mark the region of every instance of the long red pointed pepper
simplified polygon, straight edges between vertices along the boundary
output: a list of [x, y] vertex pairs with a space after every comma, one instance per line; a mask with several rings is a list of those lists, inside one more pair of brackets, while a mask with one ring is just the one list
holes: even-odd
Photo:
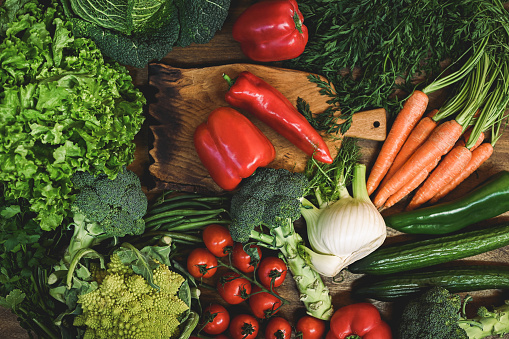
[[244, 54], [252, 60], [264, 62], [278, 61], [292, 59], [302, 54], [308, 41], [308, 32], [307, 27], [303, 24], [304, 18], [298, 7], [296, 0], [270, 0], [268, 1], [261, 1], [252, 5], [242, 13], [234, 24], [232, 33], [235, 40], [241, 43], [241, 48]]
[[211, 112], [206, 122], [199, 125], [194, 134], [194, 142], [195, 148], [201, 161], [208, 171], [214, 181], [224, 190], [232, 190], [238, 186], [242, 179], [253, 174], [256, 168], [268, 165], [275, 157], [275, 149], [269, 139], [246, 117], [232, 108], [226, 107], [220, 107]]
[[244, 71], [232, 82], [225, 74], [225, 79], [230, 82], [231, 86], [225, 96], [225, 100], [231, 105], [249, 112], [274, 130], [308, 155], [313, 157], [317, 160], [326, 163], [332, 163], [333, 160], [331, 156], [327, 145], [321, 136], [311, 125], [307, 120], [291, 103], [285, 96], [274, 87], [248, 71]]

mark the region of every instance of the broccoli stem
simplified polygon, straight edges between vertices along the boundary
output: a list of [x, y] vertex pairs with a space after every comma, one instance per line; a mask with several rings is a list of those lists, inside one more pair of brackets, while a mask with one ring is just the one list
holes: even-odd
[[300, 299], [304, 304], [308, 314], [319, 319], [328, 320], [331, 318], [333, 309], [330, 294], [320, 275], [307, 264], [306, 260], [299, 255], [298, 249], [300, 244], [304, 244], [303, 240], [299, 234], [294, 230], [293, 222], [289, 219], [280, 227], [271, 228], [271, 234], [270, 239], [258, 232], [252, 231], [250, 236], [254, 239], [267, 244], [276, 246], [284, 256], [289, 269], [295, 281], [297, 287], [300, 293]]
[[465, 330], [469, 339], [480, 339], [495, 335], [501, 335], [509, 333], [509, 300], [505, 304], [494, 308], [494, 310], [490, 312], [484, 307], [479, 308], [477, 316], [471, 319], [463, 319], [459, 321], [459, 326]]

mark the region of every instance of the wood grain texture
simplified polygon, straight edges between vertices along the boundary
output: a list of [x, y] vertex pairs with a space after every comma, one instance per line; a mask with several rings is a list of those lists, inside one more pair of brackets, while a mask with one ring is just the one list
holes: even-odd
[[[210, 112], [216, 108], [228, 105], [223, 97], [228, 90], [228, 84], [221, 75], [228, 74], [233, 80], [241, 71], [248, 71], [263, 79], [280, 91], [296, 106], [298, 96], [303, 98], [309, 105], [312, 112], [319, 114], [329, 107], [327, 96], [321, 95], [317, 86], [308, 80], [309, 73], [305, 72], [253, 64], [243, 63], [191, 69], [177, 68], [161, 63], [154, 63], [149, 66], [149, 84], [156, 92], [155, 101], [149, 105], [149, 113], [156, 121], [150, 128], [154, 136], [154, 146], [149, 152], [155, 162], [149, 166], [150, 172], [158, 182], [159, 188], [177, 187], [182, 189], [198, 187], [203, 190], [217, 192], [222, 191], [213, 181], [199, 159], [193, 144], [193, 134], [197, 126], [206, 120]], [[248, 113], [240, 110], [247, 117], [271, 140], [276, 150], [276, 158], [268, 167], [283, 168], [294, 171], [302, 171], [308, 159], [307, 155], [273, 130]], [[350, 128], [345, 135], [360, 138], [380, 141], [386, 138], [386, 113], [384, 109], [376, 109], [355, 114]], [[328, 145], [332, 155], [336, 154], [341, 142], [341, 135], [324, 135], [324, 139]]]

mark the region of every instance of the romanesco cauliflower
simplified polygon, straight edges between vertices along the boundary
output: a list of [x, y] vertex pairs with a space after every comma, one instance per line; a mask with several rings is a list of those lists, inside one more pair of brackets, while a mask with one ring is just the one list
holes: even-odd
[[96, 270], [94, 276], [98, 277], [98, 288], [91, 292], [78, 296], [78, 302], [84, 311], [74, 319], [74, 326], [86, 326], [85, 339], [113, 338], [137, 338], [142, 339], [175, 338], [179, 336], [179, 316], [189, 309], [188, 305], [178, 297], [177, 292], [185, 279], [177, 273], [170, 271], [167, 265], [160, 264], [153, 272], [154, 283], [161, 288], [158, 290], [150, 286], [142, 276], [134, 273], [132, 269], [122, 263], [118, 255], [112, 254], [106, 271], [101, 273]]

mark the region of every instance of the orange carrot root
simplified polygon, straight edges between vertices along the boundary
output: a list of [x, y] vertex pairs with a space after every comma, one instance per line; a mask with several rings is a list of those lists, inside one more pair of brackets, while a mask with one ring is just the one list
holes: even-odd
[[412, 179], [404, 186], [394, 194], [388, 198], [384, 205], [384, 208], [388, 208], [391, 207], [400, 201], [418, 187], [425, 181], [429, 174], [438, 164], [440, 159], [438, 158], [435, 162], [431, 163], [428, 167], [423, 170], [416, 176]]
[[423, 184], [417, 191], [405, 210], [414, 210], [430, 200], [433, 196], [439, 192], [441, 188], [449, 183], [457, 176], [459, 176], [470, 160], [472, 156], [472, 152], [465, 147], [461, 146], [458, 147], [454, 147], [443, 159], [436, 168], [429, 176]]
[[[382, 181], [380, 187], [384, 186], [387, 182], [392, 176], [410, 157], [416, 149], [422, 145], [431, 133], [437, 124], [431, 117], [434, 115], [433, 112], [424, 117], [419, 122], [411, 132], [407, 139], [401, 148], [389, 170]], [[434, 109], [435, 113], [439, 110], [435, 110]]]
[[450, 182], [446, 185], [442, 187], [440, 191], [432, 198], [429, 201], [430, 204], [434, 204], [444, 197], [454, 189], [462, 182], [478, 169], [484, 162], [490, 158], [493, 153], [493, 146], [489, 143], [484, 143], [472, 151], [472, 155], [471, 159], [467, 165], [463, 170], [459, 176], [457, 176]]
[[373, 202], [377, 208], [383, 206], [386, 200], [400, 189], [409, 181], [417, 175], [431, 163], [442, 156], [446, 154], [451, 150], [462, 133], [462, 126], [454, 120], [449, 120], [437, 126], [428, 138], [425, 143], [421, 145], [407, 161], [388, 181], [385, 186], [381, 187], [373, 200]]
[[383, 178], [386, 174], [399, 151], [410, 133], [425, 112], [429, 99], [427, 95], [421, 91], [415, 90], [405, 103], [402, 109], [398, 114], [390, 130], [386, 139], [383, 144], [379, 154], [373, 166], [367, 181], [367, 186], [368, 194], [372, 194], [376, 189]]

